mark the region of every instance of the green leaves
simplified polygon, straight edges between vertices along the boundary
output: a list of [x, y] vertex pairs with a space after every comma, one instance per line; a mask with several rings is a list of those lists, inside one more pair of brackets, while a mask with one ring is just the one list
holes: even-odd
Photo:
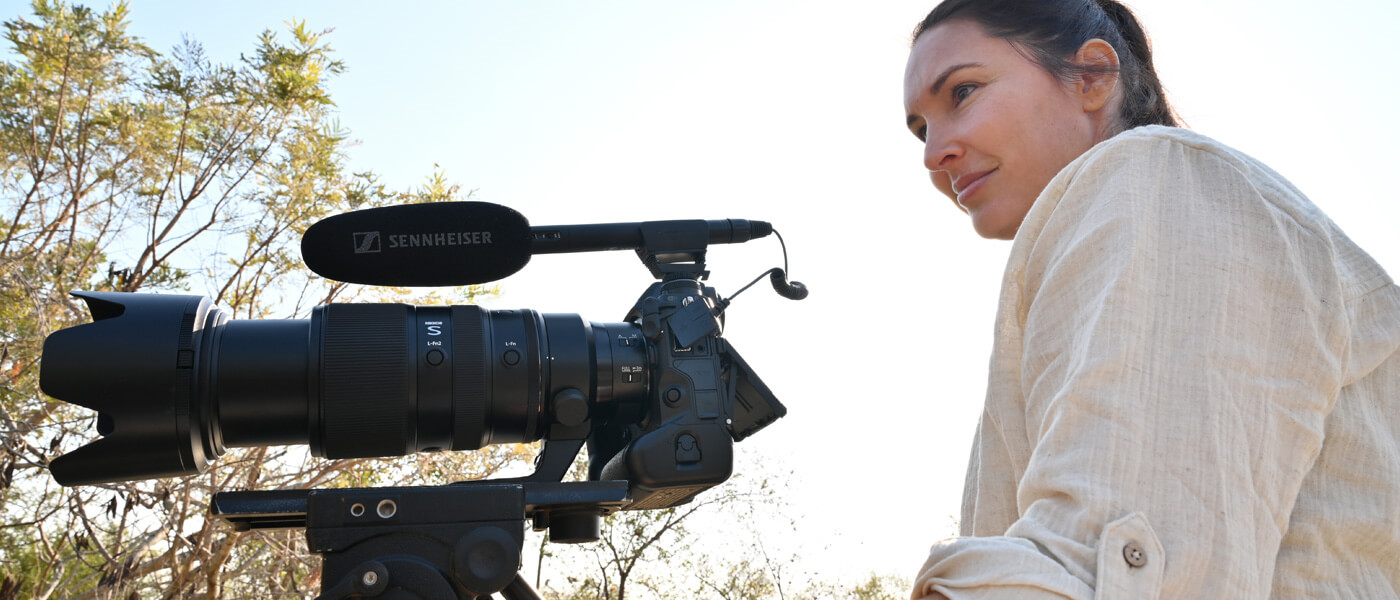
[[263, 75], [263, 85], [253, 90], [255, 96], [289, 110], [308, 105], [327, 106], [334, 105], [322, 86], [329, 76], [343, 72], [344, 62], [330, 58], [330, 47], [322, 42], [321, 38], [332, 30], [314, 33], [307, 29], [304, 21], [292, 21], [287, 24], [291, 30], [292, 41], [290, 45], [282, 45], [271, 30], [265, 30], [260, 37], [258, 48], [252, 57], [244, 57], [243, 62]]
[[[259, 535], [253, 545], [205, 518], [209, 493], [232, 485], [293, 487], [354, 480], [358, 462], [311, 461], [261, 449], [232, 453], [206, 476], [96, 488], [57, 488], [45, 470], [49, 459], [90, 438], [91, 413], [44, 397], [37, 385], [43, 339], [51, 332], [88, 320], [86, 309], [67, 295], [70, 290], [183, 291], [210, 295], [241, 318], [290, 317], [347, 293], [346, 285], [314, 277], [300, 264], [299, 236], [313, 221], [348, 208], [457, 194], [439, 171], [423, 193], [387, 191], [371, 173], [351, 173], [346, 167], [347, 130], [336, 120], [327, 84], [345, 69], [320, 33], [293, 21], [284, 37], [267, 31], [239, 59], [221, 64], [190, 38], [163, 55], [129, 33], [130, 8], [122, 2], [102, 12], [53, 0], [35, 0], [31, 15], [4, 22], [4, 37], [13, 52], [0, 67], [0, 429], [0, 520], [17, 526], [0, 533], [0, 559], [12, 572], [13, 596], [75, 596], [101, 588], [109, 595], [221, 596], [225, 586], [239, 586], [243, 598], [299, 594], [312, 559], [292, 536]], [[388, 483], [481, 473], [529, 459], [530, 451], [504, 449], [478, 455], [444, 455], [427, 462], [365, 472]], [[406, 290], [384, 290], [404, 302], [421, 298]], [[225, 570], [247, 580], [225, 583]], [[467, 298], [484, 288], [462, 290]], [[252, 571], [271, 574], [254, 580]]]

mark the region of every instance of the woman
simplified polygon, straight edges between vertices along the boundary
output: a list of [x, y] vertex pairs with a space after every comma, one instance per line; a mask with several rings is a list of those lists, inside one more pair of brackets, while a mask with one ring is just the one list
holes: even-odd
[[933, 183], [969, 215], [979, 235], [1015, 240], [1003, 282], [986, 404], [969, 464], [960, 537], [935, 544], [915, 583], [917, 598], [1400, 598], [1400, 288], [1290, 183], [1258, 161], [1178, 126], [1155, 75], [1145, 34], [1129, 11], [1112, 0], [946, 0], [917, 28], [904, 82], [908, 126], [921, 141]]

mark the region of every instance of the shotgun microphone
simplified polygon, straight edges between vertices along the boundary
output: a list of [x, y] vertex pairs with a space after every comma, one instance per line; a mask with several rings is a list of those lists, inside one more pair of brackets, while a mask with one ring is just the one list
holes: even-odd
[[311, 226], [302, 237], [302, 255], [308, 269], [329, 279], [360, 284], [402, 286], [449, 286], [487, 283], [507, 277], [523, 268], [531, 259], [531, 231], [527, 219], [515, 210], [503, 206], [481, 202], [442, 202], [372, 208], [331, 216]]
[[360, 284], [402, 286], [447, 286], [489, 283], [509, 276], [523, 268], [534, 254], [543, 254], [650, 248], [651, 244], [663, 241], [672, 247], [658, 248], [660, 260], [701, 260], [707, 244], [740, 243], [771, 234], [773, 228], [768, 222], [737, 219], [639, 222], [531, 227], [524, 216], [508, 207], [482, 202], [442, 202], [372, 208], [331, 216], [311, 226], [302, 237], [303, 260], [312, 271], [329, 279]]

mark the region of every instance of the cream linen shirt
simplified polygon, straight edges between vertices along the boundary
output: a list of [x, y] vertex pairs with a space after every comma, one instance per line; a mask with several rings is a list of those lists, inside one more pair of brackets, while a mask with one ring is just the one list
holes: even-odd
[[[1037, 200], [1017, 234], [1004, 277], [986, 403], [970, 459], [960, 537], [935, 544], [915, 583], [914, 599], [936, 591], [953, 600], [992, 598], [1334, 598], [1395, 599], [1400, 592], [1400, 291], [1383, 270], [1287, 181], [1254, 159], [1185, 129], [1147, 127], [1126, 132], [1093, 148], [1058, 174]], [[1377, 180], [1375, 202], [1398, 201], [1388, 181]]]

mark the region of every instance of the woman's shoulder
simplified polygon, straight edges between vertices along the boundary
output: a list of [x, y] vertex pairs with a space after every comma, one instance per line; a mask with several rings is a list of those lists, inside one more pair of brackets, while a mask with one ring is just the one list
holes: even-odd
[[1147, 126], [1129, 130], [1099, 144], [1070, 164], [1049, 184], [1022, 226], [1028, 237], [1040, 237], [1041, 232], [1063, 241], [1065, 231], [1111, 223], [1130, 229], [1157, 230], [1170, 226], [1183, 231], [1211, 231], [1234, 225], [1240, 237], [1266, 231], [1287, 232], [1288, 240], [1311, 239], [1322, 249], [1316, 258], [1340, 270], [1349, 297], [1358, 296], [1391, 282], [1382, 269], [1346, 236], [1317, 205], [1284, 177], [1260, 161], [1224, 143], [1185, 128]]
[[[1286, 178], [1262, 162], [1228, 145], [1203, 134], [1184, 128], [1152, 125], [1128, 130], [1098, 144], [1070, 164], [1051, 182], [1046, 191], [1062, 195], [1076, 188], [1092, 190], [1097, 187], [1120, 188], [1120, 193], [1087, 195], [1105, 201], [1128, 196], [1140, 203], [1166, 199], [1188, 189], [1195, 195], [1219, 195], [1217, 202], [1261, 202], [1290, 215], [1295, 220], [1321, 225], [1327, 219], [1308, 198]], [[1242, 189], [1250, 190], [1249, 194], [1239, 194]]]
[[[1188, 168], [1197, 163], [1225, 163], [1238, 169], [1243, 173], [1284, 180], [1282, 176], [1250, 156], [1216, 139], [1186, 128], [1154, 125], [1135, 128], [1122, 132], [1094, 146], [1075, 162], [1085, 165], [1107, 160], [1116, 161], [1139, 159], [1152, 160], [1154, 165], [1160, 168]], [[1182, 159], [1164, 164], [1159, 160], [1166, 154], [1178, 156]]]
[[[1203, 236], [1215, 239], [1253, 239], [1255, 232], [1268, 230], [1286, 223], [1316, 240], [1330, 238], [1334, 230], [1329, 221], [1300, 191], [1260, 162], [1209, 137], [1181, 128], [1150, 126], [1128, 130], [1098, 144], [1065, 167], [1046, 187], [1022, 223], [1016, 242], [1053, 254], [1090, 239], [1101, 245], [1148, 248], [1153, 252], [1176, 252], [1175, 245], [1187, 244]], [[1112, 237], [1112, 244], [1101, 241]]]

